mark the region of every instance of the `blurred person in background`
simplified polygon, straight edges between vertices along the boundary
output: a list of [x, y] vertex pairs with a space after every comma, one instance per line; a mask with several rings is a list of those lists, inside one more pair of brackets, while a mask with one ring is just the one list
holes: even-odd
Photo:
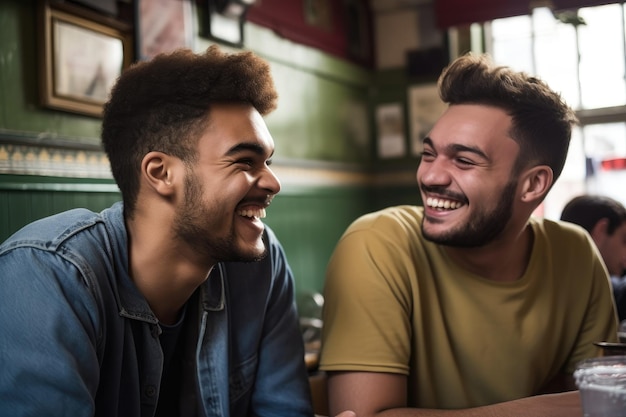
[[574, 198], [567, 203], [562, 212], [561, 216], [562, 220], [580, 225], [590, 234], [598, 249], [603, 259], [611, 278], [618, 316], [620, 321], [626, 320], [626, 279], [624, 275], [626, 268], [626, 208], [618, 201], [607, 196], [593, 195], [581, 195]]

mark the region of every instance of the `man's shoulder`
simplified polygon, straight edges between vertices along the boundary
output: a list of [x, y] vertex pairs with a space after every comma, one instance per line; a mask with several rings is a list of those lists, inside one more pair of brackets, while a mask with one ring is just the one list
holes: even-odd
[[549, 251], [552, 257], [570, 265], [585, 265], [589, 258], [596, 250], [592, 239], [585, 229], [575, 224], [558, 220], [542, 219], [531, 219], [531, 222], [535, 236], [534, 241], [535, 249], [541, 252]]
[[[100, 299], [105, 291], [112, 295], [111, 289], [117, 284], [113, 284], [116, 273], [125, 269], [126, 253], [126, 241], [117, 238], [115, 232], [120, 236], [125, 235], [125, 230], [113, 231], [117, 226], [107, 224], [116, 222], [121, 213], [114, 213], [115, 209], [111, 208], [98, 213], [85, 209], [74, 209], [56, 214], [36, 221], [24, 227], [0, 245], [0, 284], [5, 289], [11, 286], [18, 289], [33, 286], [36, 281], [48, 288], [50, 282], [54, 282], [52, 294], [56, 291], [61, 291], [64, 295], [71, 294], [71, 301], [77, 305], [95, 299]], [[57, 294], [58, 302], [62, 303], [65, 297]], [[117, 305], [113, 303], [114, 311], [117, 315]], [[85, 285], [76, 285], [80, 280]], [[42, 291], [37, 294], [49, 294]]]
[[4, 243], [23, 242], [31, 242], [44, 240], [47, 241], [54, 241], [65, 236], [74, 234], [76, 230], [82, 229], [85, 225], [93, 224], [96, 218], [96, 214], [88, 209], [81, 208], [77, 208], [48, 216], [34, 221], [24, 226], [7, 239]]
[[419, 206], [407, 205], [398, 205], [389, 207], [373, 212], [365, 214], [358, 218], [350, 227], [351, 230], [374, 228], [403, 227], [408, 227], [412, 229], [420, 225], [423, 215], [423, 208]]
[[[589, 236], [585, 229], [579, 225], [559, 220], [554, 220], [543, 218], [536, 218], [532, 217], [530, 222], [535, 232], [544, 236], [549, 240], [561, 240], [566, 239], [580, 242], [589, 240]], [[567, 243], [566, 240], [560, 243]]]
[[[40, 248], [49, 251], [54, 251], [71, 246], [79, 250], [86, 245], [88, 241], [98, 241], [101, 233], [93, 232], [95, 228], [102, 227], [104, 232], [104, 225], [109, 219], [122, 216], [120, 207], [114, 206], [99, 213], [83, 208], [77, 208], [58, 213], [35, 221], [26, 225], [17, 231], [0, 245], [0, 253], [5, 251], [22, 247]], [[85, 236], [84, 240], [81, 236]]]
[[377, 247], [383, 246], [408, 249], [408, 247], [423, 242], [421, 227], [423, 209], [418, 206], [401, 205], [389, 207], [363, 215], [351, 223], [341, 236], [338, 244], [347, 253], [357, 250], [357, 247], [368, 247], [372, 250], [378, 251]]

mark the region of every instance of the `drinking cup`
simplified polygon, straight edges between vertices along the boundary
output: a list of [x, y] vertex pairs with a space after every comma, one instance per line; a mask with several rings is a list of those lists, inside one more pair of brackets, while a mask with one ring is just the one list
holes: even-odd
[[584, 417], [626, 417], [626, 355], [621, 356], [608, 356], [584, 360], [578, 364], [574, 373], [574, 377], [580, 393]]

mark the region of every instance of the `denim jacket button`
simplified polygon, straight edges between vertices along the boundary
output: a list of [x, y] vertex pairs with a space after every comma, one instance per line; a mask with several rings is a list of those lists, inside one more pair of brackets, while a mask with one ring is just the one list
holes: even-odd
[[149, 398], [151, 398], [155, 396], [156, 394], [156, 387], [153, 385], [149, 385], [145, 387], [144, 394]]

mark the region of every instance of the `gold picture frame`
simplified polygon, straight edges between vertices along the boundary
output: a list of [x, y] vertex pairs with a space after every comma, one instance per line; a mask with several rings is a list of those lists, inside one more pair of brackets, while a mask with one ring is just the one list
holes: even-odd
[[78, 8], [42, 2], [40, 12], [41, 31], [40, 48], [40, 102], [43, 107], [96, 117], [101, 117], [104, 104], [107, 100], [111, 88], [123, 70], [131, 64], [133, 58], [132, 43], [132, 30], [125, 24], [112, 19], [102, 18], [98, 15]]

